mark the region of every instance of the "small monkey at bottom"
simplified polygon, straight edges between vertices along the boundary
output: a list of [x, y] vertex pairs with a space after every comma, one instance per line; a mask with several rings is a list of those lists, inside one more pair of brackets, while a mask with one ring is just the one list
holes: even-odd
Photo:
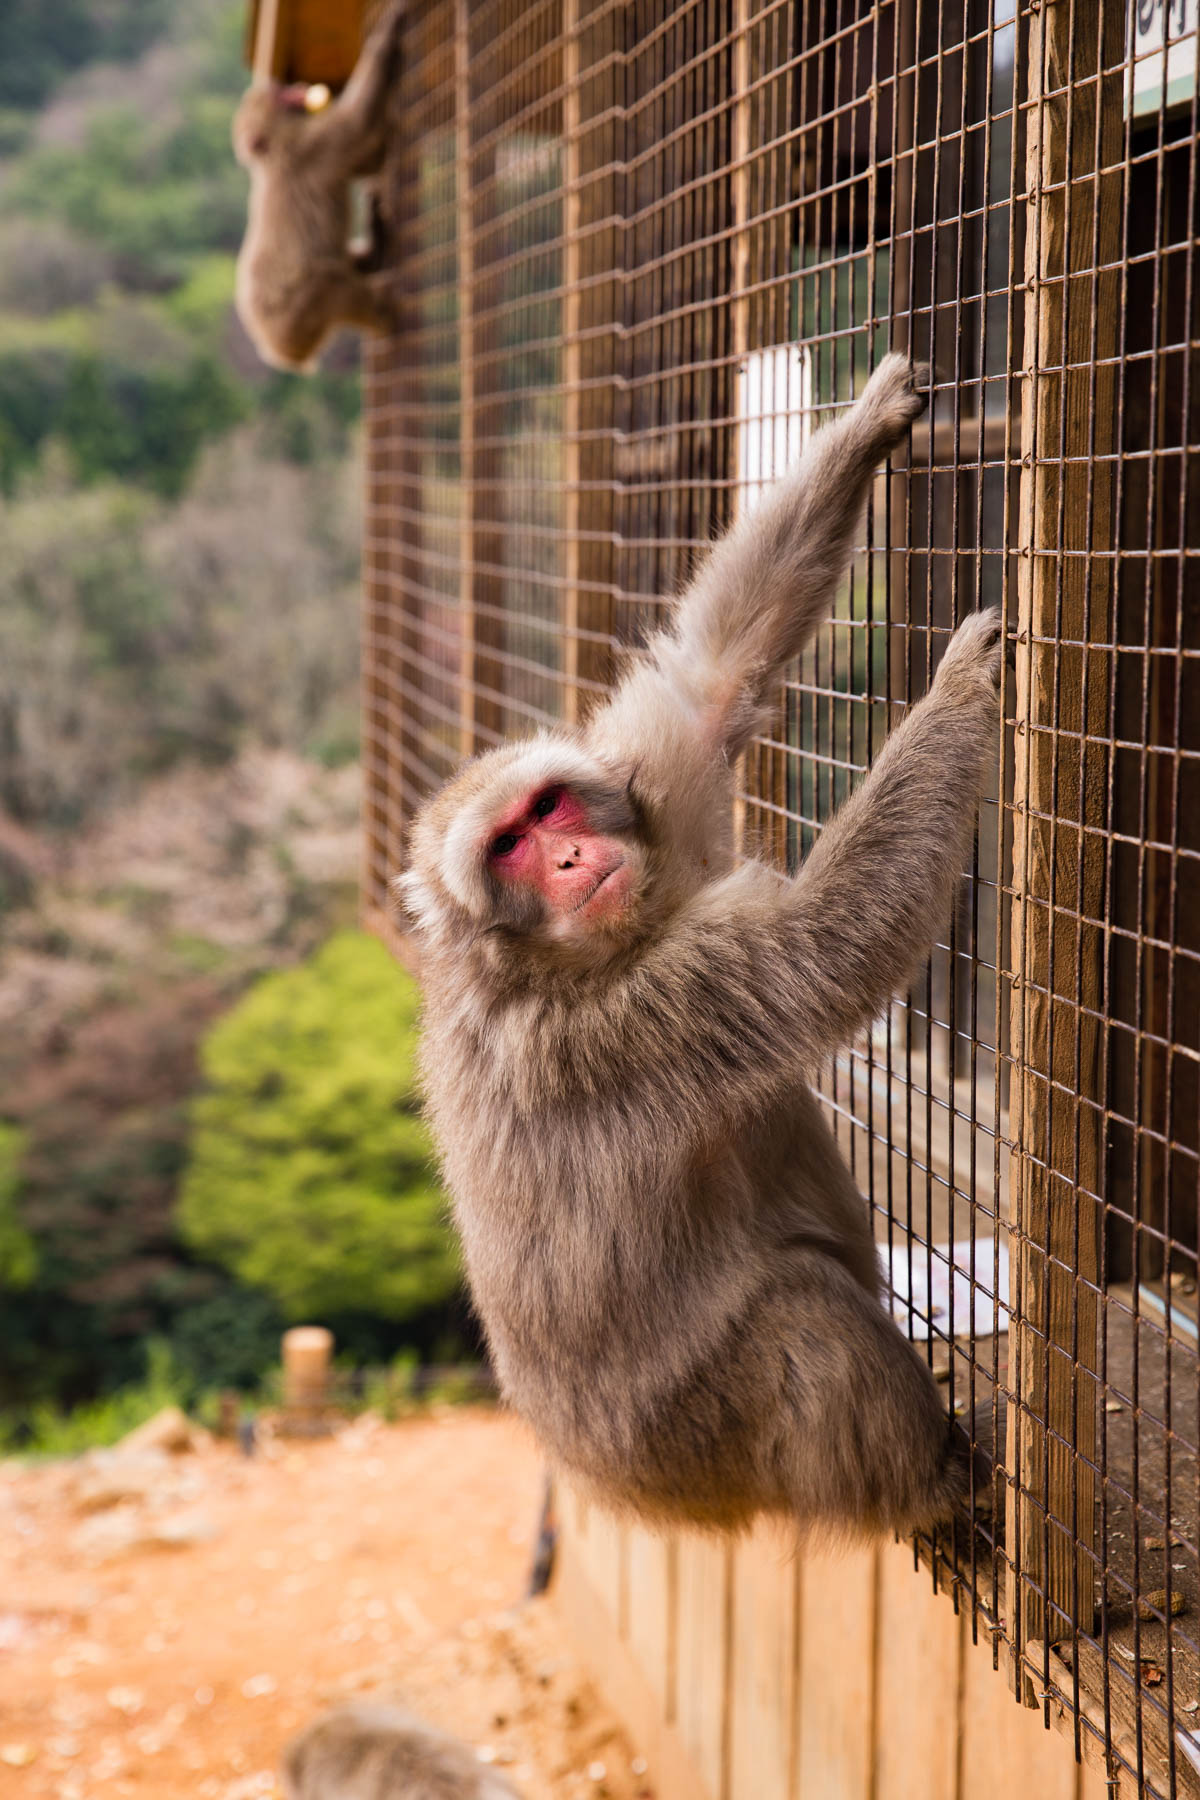
[[516, 1791], [497, 1771], [481, 1763], [468, 1746], [426, 1724], [398, 1705], [360, 1700], [337, 1708], [315, 1719], [285, 1746], [281, 1761], [285, 1800], [519, 1800]]
[[922, 376], [895, 354], [878, 366], [857, 403], [812, 437], [799, 462], [718, 542], [647, 653], [581, 730], [548, 732], [480, 754], [424, 805], [412, 826], [410, 866], [396, 886], [416, 937], [424, 996], [422, 1066], [427, 1103], [500, 1387], [558, 1464], [604, 1501], [651, 1518], [738, 1529], [764, 1511], [829, 1532], [904, 1531], [946, 1519], [970, 1490], [970, 1442], [946, 1412], [930, 1369], [886, 1310], [869, 1213], [809, 1083], [915, 973], [950, 914], [987, 769], [998, 759], [1002, 634], [998, 612], [974, 613], [951, 636], [928, 692], [906, 715], [793, 878], [736, 855], [732, 826], [739, 756], [766, 718], [782, 673], [826, 617], [849, 561], [874, 472], [923, 409]]
[[[390, 86], [397, 67], [401, 9], [393, 5], [369, 36], [345, 90], [330, 102], [326, 90], [257, 81], [241, 99], [233, 124], [234, 153], [250, 174], [249, 220], [237, 262], [235, 298], [240, 319], [263, 360], [283, 369], [311, 369], [322, 343], [337, 326], [348, 325], [382, 334], [396, 322], [381, 277], [361, 270], [350, 247], [350, 181], [380, 170], [385, 147], [385, 113]], [[313, 95], [327, 102], [312, 112]]]

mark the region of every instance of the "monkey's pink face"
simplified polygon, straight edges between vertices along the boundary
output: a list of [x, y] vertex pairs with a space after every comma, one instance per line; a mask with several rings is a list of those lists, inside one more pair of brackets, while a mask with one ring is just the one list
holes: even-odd
[[607, 764], [568, 736], [548, 732], [485, 752], [469, 762], [422, 809], [412, 828], [410, 866], [395, 884], [411, 923], [431, 944], [465, 928], [506, 952], [525, 942], [537, 954], [560, 948], [572, 959], [608, 958], [631, 940], [654, 877], [647, 815], [634, 790], [632, 769]]
[[566, 785], [553, 785], [531, 794], [494, 822], [486, 851], [488, 869], [505, 887], [537, 894], [551, 917], [581, 928], [613, 920], [623, 913], [629, 901], [633, 876], [625, 845], [619, 840], [592, 830], [584, 804]]

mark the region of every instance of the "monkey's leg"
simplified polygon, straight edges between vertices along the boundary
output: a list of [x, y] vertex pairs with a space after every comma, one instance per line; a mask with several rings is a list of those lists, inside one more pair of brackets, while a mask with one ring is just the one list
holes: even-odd
[[882, 1308], [840, 1264], [818, 1253], [796, 1255], [789, 1269], [787, 1289], [763, 1323], [778, 1335], [788, 1373], [781, 1402], [784, 1423], [778, 1441], [778, 1467], [786, 1504], [801, 1519], [869, 1530], [905, 1530], [946, 1520], [969, 1491], [969, 1447], [964, 1433], [947, 1414], [929, 1367]]
[[347, 173], [366, 173], [377, 167], [383, 148], [382, 130], [389, 89], [398, 69], [398, 52], [403, 6], [390, 5], [364, 44], [347, 85], [327, 112], [314, 116], [313, 151]]
[[303, 364], [312, 358], [330, 333], [341, 325], [384, 334], [394, 326], [395, 318], [388, 297], [386, 282], [360, 274], [349, 261], [316, 266], [301, 303], [293, 308], [287, 323], [289, 347], [295, 352], [294, 361]]

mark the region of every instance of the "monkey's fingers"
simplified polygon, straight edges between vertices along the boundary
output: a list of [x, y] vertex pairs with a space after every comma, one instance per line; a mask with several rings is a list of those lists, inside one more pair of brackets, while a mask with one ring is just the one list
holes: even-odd
[[1003, 1395], [997, 1395], [994, 1410], [990, 1403], [977, 1406], [971, 1417], [969, 1434], [966, 1424], [957, 1418], [950, 1422], [950, 1459], [958, 1464], [962, 1481], [961, 1507], [969, 1509], [975, 1520], [1002, 1520], [1004, 1508], [1004, 1483], [995, 1481], [996, 1446], [1004, 1444], [1006, 1429], [1006, 1403]]
[[851, 415], [856, 431], [864, 435], [872, 463], [880, 461], [899, 445], [914, 421], [927, 408], [930, 371], [927, 365], [911, 363], [904, 354], [894, 353], [885, 357], [872, 374]]
[[942, 685], [966, 683], [973, 686], [984, 685], [994, 692], [999, 690], [1004, 654], [1003, 622], [999, 608], [990, 607], [968, 615], [953, 634], [937, 672], [936, 681]]

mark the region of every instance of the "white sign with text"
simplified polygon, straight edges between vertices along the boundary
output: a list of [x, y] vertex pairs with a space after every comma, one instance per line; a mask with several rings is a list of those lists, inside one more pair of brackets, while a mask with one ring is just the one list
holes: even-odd
[[1196, 87], [1198, 19], [1200, 0], [1130, 0], [1130, 68], [1126, 94], [1126, 117], [1142, 118], [1192, 102]]

